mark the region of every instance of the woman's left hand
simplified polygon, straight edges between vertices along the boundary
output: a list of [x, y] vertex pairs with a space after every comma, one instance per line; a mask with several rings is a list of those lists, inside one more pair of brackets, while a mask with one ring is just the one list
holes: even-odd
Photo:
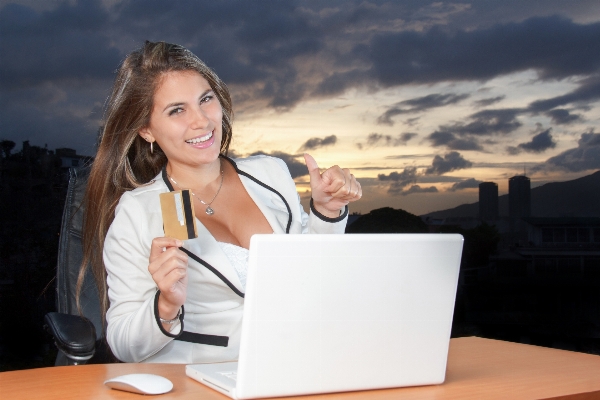
[[361, 186], [349, 169], [340, 167], [336, 165], [321, 173], [317, 164], [313, 157], [305, 152], [304, 156], [310, 177], [310, 183], [313, 201], [313, 205], [318, 212], [330, 218], [335, 218], [339, 216], [342, 209], [350, 202], [358, 200], [362, 197], [362, 191]]

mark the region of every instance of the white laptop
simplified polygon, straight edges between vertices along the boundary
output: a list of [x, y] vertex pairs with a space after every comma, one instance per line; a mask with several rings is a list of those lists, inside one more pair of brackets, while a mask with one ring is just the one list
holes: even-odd
[[239, 360], [235, 363], [197, 364], [185, 367], [187, 375], [234, 399], [246, 399], [438, 384], [444, 381], [463, 240], [462, 236], [454, 234], [412, 234], [276, 235], [253, 235], [250, 246], [250, 254]]

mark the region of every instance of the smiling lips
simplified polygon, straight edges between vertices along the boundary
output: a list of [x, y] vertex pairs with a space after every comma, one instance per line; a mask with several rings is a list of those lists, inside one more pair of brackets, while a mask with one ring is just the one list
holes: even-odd
[[186, 141], [186, 142], [194, 147], [199, 148], [204, 148], [208, 147], [213, 144], [214, 140], [214, 130], [205, 135], [194, 138], [187, 140]]

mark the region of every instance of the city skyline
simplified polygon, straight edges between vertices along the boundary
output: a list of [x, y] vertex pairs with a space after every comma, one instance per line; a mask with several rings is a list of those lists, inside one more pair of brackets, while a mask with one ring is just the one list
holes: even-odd
[[571, 180], [600, 170], [600, 4], [592, 1], [503, 1], [450, 3], [411, 1], [392, 2], [332, 1], [247, 2], [225, 1], [217, 3], [200, 2], [78, 1], [44, 3], [0, 1], [0, 49], [9, 56], [0, 59], [0, 138], [17, 142], [17, 152], [22, 141], [48, 148], [70, 147], [85, 155], [93, 155], [104, 104], [120, 59], [147, 40], [163, 40], [183, 44], [208, 63], [230, 87], [236, 112], [232, 153], [241, 156], [261, 152], [282, 157], [288, 164], [302, 196], [307, 189], [301, 154], [309, 151], [323, 168], [335, 163], [352, 169], [364, 188], [364, 198], [351, 208], [362, 213], [381, 207], [401, 208], [418, 215], [478, 201], [478, 183], [496, 181], [500, 195], [508, 193], [508, 177], [528, 173], [533, 188], [549, 181]]

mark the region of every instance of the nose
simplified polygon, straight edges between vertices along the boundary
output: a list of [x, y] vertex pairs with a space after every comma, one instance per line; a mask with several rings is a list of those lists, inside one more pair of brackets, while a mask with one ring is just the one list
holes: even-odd
[[193, 129], [204, 129], [209, 125], [209, 120], [204, 110], [200, 107], [193, 107], [191, 111], [191, 115], [190, 127]]

